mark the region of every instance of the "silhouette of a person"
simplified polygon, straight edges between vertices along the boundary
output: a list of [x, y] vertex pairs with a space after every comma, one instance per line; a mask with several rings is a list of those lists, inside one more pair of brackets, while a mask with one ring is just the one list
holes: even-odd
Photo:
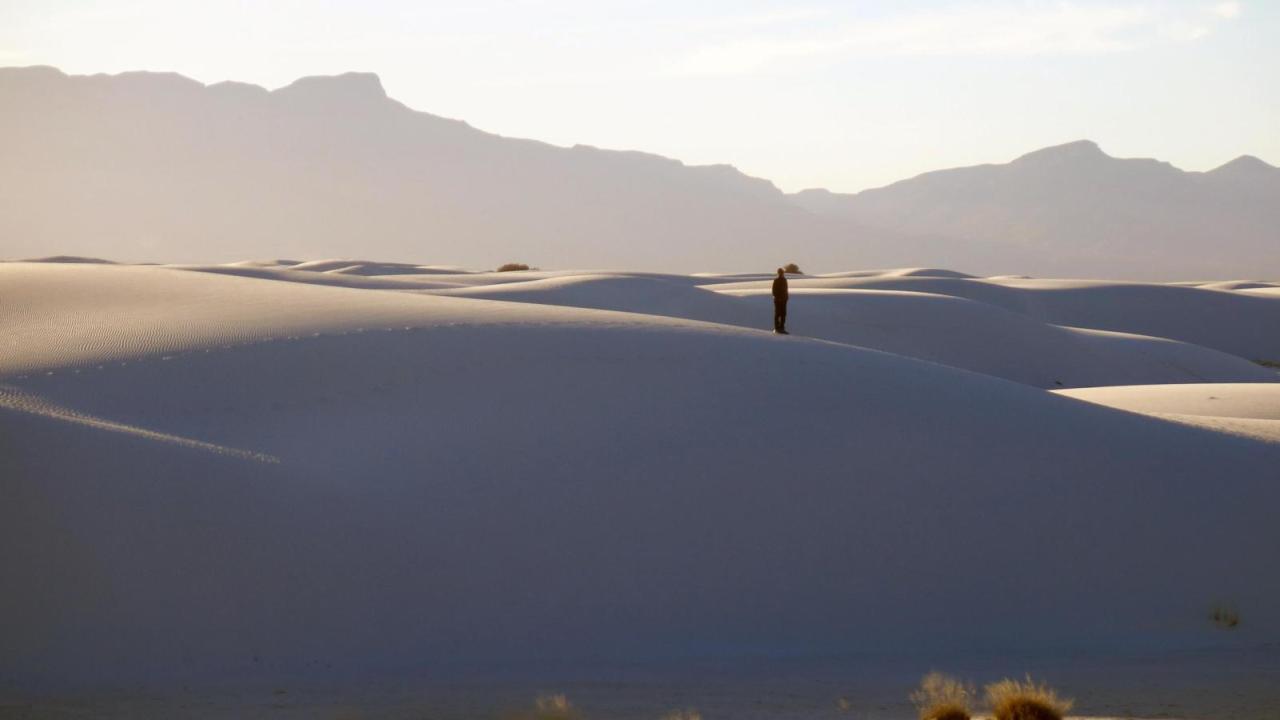
[[787, 311], [788, 293], [788, 283], [783, 268], [778, 268], [777, 275], [773, 280], [772, 291], [774, 306], [774, 332], [781, 334], [788, 334], [785, 327]]

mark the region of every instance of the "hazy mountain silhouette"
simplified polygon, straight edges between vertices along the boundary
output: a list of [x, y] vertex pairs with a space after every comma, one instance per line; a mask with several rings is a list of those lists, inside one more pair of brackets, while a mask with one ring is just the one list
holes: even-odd
[[816, 213], [916, 235], [931, 236], [996, 253], [1001, 245], [1016, 253], [1035, 252], [1032, 268], [1059, 268], [1054, 274], [1210, 277], [1269, 275], [1280, 273], [1280, 170], [1254, 157], [1245, 155], [1209, 172], [1184, 172], [1163, 161], [1109, 157], [1092, 141], [1078, 141], [1029, 153], [1007, 164], [975, 166], [932, 172], [885, 187], [846, 196], [813, 189], [792, 196], [797, 204]]
[[1277, 170], [1254, 158], [1242, 158], [1210, 173], [1185, 173], [1157, 161], [1110, 159], [1091, 144], [1075, 144], [1030, 154], [1008, 165], [943, 171], [850, 197], [812, 190], [792, 196], [726, 165], [690, 166], [651, 154], [556, 146], [484, 133], [462, 122], [418, 112], [388, 98], [375, 74], [304, 78], [274, 92], [243, 83], [202, 84], [173, 73], [67, 76], [51, 67], [0, 69], [0, 257], [68, 254], [131, 260], [214, 262], [257, 257], [369, 257], [485, 267], [515, 259], [547, 266], [601, 266], [692, 271], [772, 268], [791, 259], [808, 268], [943, 265], [981, 273], [1091, 274], [1153, 277], [1280, 274], [1264, 247], [1276, 240]]

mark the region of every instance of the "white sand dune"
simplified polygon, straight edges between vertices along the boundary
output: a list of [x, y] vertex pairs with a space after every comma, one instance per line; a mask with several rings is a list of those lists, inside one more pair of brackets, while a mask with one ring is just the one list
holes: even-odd
[[445, 268], [404, 263], [394, 263], [345, 259], [331, 259], [296, 263], [288, 269], [301, 271], [369, 276], [420, 275], [447, 274], [465, 274], [469, 272], [458, 268]]
[[560, 274], [498, 284], [476, 284], [461, 288], [433, 291], [431, 295], [490, 299], [547, 305], [602, 309], [699, 320], [758, 328], [771, 322], [771, 315], [737, 301], [733, 298], [699, 287], [687, 278], [646, 274], [621, 274], [597, 272], [578, 274]]
[[1099, 404], [1218, 430], [1280, 443], [1280, 384], [1242, 384], [1198, 384], [1101, 387], [1062, 391], [1061, 394]]
[[302, 261], [285, 259], [261, 259], [257, 260], [244, 260], [225, 264], [225, 267], [273, 268], [281, 268], [294, 266], [300, 264]]
[[1280, 287], [1258, 287], [1254, 288], [1248, 288], [1240, 290], [1239, 292], [1252, 295], [1271, 297], [1280, 297]]
[[1266, 289], [1273, 289], [1279, 287], [1276, 283], [1263, 282], [1259, 281], [1217, 281], [1219, 282], [1201, 283], [1195, 286], [1204, 289], [1227, 290], [1243, 290]]
[[[864, 277], [828, 277], [795, 279], [792, 288], [900, 290], [955, 296], [992, 304], [1043, 322], [1073, 327], [1122, 332], [1179, 340], [1255, 360], [1280, 358], [1280, 334], [1272, 330], [1280, 325], [1280, 305], [1271, 289], [1220, 291], [1174, 285], [1084, 280], [1017, 279], [975, 279], [935, 277], [899, 277], [882, 274]], [[766, 281], [718, 284], [716, 290], [767, 288]]]
[[610, 276], [641, 276], [658, 277], [691, 285], [700, 284], [710, 281], [699, 277], [608, 271], [539, 271], [479, 272], [456, 268], [436, 266], [408, 266], [401, 268], [383, 268], [378, 264], [347, 261], [324, 261], [317, 270], [305, 267], [308, 263], [292, 266], [245, 265], [240, 263], [207, 265], [169, 265], [165, 267], [185, 270], [252, 277], [310, 284], [369, 289], [415, 290], [489, 286], [527, 282], [535, 280], [602, 274]]
[[964, 279], [975, 277], [965, 273], [950, 270], [934, 268], [896, 268], [884, 270], [867, 270], [826, 273], [817, 277], [826, 278], [850, 278], [873, 277], [926, 277]]
[[[1037, 321], [999, 306], [948, 295], [888, 290], [813, 289], [807, 281], [796, 281], [790, 329], [800, 335], [891, 352], [1046, 388], [1126, 384], [1214, 381], [1262, 382], [1280, 379], [1275, 372], [1248, 360], [1205, 348], [1160, 338], [1062, 327]], [[737, 289], [739, 284], [690, 285], [686, 277], [590, 273], [579, 275], [562, 275], [499, 285], [478, 285], [432, 292], [442, 295], [626, 311], [759, 328], [768, 324], [772, 311], [768, 288]]]
[[[950, 296], [898, 291], [823, 290], [802, 288], [793, 291], [796, 330], [803, 334], [933, 361], [1040, 387], [1070, 387], [1121, 384], [1128, 378], [1163, 378], [1144, 382], [1177, 383], [1208, 379], [1233, 382], [1280, 380], [1276, 373], [1250, 361], [1218, 351], [1178, 341], [1133, 334], [1068, 327], [1041, 322], [990, 304]], [[757, 316], [768, 313], [771, 300], [766, 290], [726, 291], [756, 302]]]
[[230, 265], [171, 265], [170, 268], [315, 285], [364, 289], [388, 289], [393, 290], [416, 289], [438, 289], [464, 286], [464, 283], [439, 280], [440, 274], [427, 272], [380, 275], [367, 275], [356, 272], [342, 272], [349, 267], [359, 268], [359, 266], [343, 266], [331, 271], [299, 270], [293, 267], [228, 264]]
[[0, 325], [5, 328], [0, 356], [0, 376], [114, 362], [317, 333], [354, 332], [365, 328], [405, 326], [432, 314], [425, 304], [408, 305], [398, 295], [298, 285], [153, 267], [7, 263], [0, 266], [5, 302], [0, 308]]
[[[918, 654], [973, 648], [1043, 652], [1088, 648], [1179, 648], [1280, 641], [1280, 530], [1273, 521], [1280, 446], [1057, 396], [1029, 386], [850, 345], [675, 317], [535, 303], [538, 293], [617, 295], [619, 305], [653, 303], [654, 278], [544, 279], [502, 288], [513, 301], [323, 286], [159, 267], [1, 264], [0, 381], [10, 402], [0, 403], [0, 572], [13, 592], [0, 594], [0, 689], [246, 678], [358, 676], [465, 660], [727, 656], [838, 652]], [[899, 303], [980, 327], [991, 317], [977, 302], [900, 293], [801, 293], [795, 301], [836, 314], [847, 297], [869, 297], [888, 318]], [[709, 313], [758, 302], [669, 281]], [[1232, 634], [1213, 627], [1207, 612], [1218, 601], [1236, 604], [1248, 620]]]

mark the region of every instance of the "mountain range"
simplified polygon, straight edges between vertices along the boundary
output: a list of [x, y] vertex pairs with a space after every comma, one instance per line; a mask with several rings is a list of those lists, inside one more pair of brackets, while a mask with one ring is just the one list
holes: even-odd
[[1209, 172], [1186, 172], [1157, 160], [1112, 158], [1088, 140], [1035, 151], [1004, 164], [942, 170], [852, 195], [809, 189], [792, 195], [727, 165], [693, 166], [652, 154], [577, 146], [566, 148], [486, 133], [461, 122], [413, 110], [388, 97], [376, 75], [360, 73], [304, 78], [274, 91], [234, 81], [207, 85], [172, 73], [72, 76], [50, 67], [0, 68], [0, 259], [67, 254], [137, 261], [208, 262], [281, 257], [360, 257], [486, 267], [513, 260], [549, 267], [623, 267], [636, 270], [758, 270], [794, 261], [810, 272], [860, 267], [945, 266], [973, 273], [1174, 279], [1280, 276], [1280, 169], [1247, 155]]

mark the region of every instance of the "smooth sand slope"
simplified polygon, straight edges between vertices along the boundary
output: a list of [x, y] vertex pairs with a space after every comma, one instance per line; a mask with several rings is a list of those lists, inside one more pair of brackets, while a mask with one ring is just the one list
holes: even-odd
[[[949, 295], [988, 303], [1041, 321], [1067, 326], [1138, 334], [1184, 341], [1255, 360], [1280, 358], [1280, 334], [1273, 329], [1280, 326], [1280, 305], [1263, 290], [1224, 291], [1165, 284], [1016, 278], [968, 279], [964, 278], [901, 276], [879, 274], [866, 277], [819, 277], [796, 279], [792, 288], [903, 290]], [[718, 290], [764, 288], [763, 280], [717, 285]]]
[[434, 304], [412, 301], [399, 294], [272, 282], [236, 276], [223, 277], [156, 267], [15, 263], [0, 265], [6, 301], [0, 312], [4, 329], [0, 373], [13, 374], [92, 365], [135, 358], [319, 334], [339, 334], [440, 322], [441, 317], [453, 315], [444, 309], [466, 307], [470, 317], [503, 323], [539, 313], [535, 309], [519, 305], [507, 308], [447, 299]]
[[1280, 442], [1280, 384], [1216, 384], [1126, 386], [1091, 388], [1063, 391], [1064, 395], [1108, 406], [1274, 442]]
[[[12, 592], [0, 593], [0, 681], [7, 691], [252, 678], [357, 676], [464, 660], [729, 656], [786, 653], [888, 653], [925, 657], [957, 648], [1057, 652], [1074, 648], [1177, 648], [1280, 641], [1280, 530], [1274, 522], [1280, 446], [1100, 406], [990, 376], [844, 344], [653, 314], [318, 285], [157, 267], [59, 264], [0, 264], [3, 336], [0, 358], [0, 571]], [[1213, 626], [1208, 610], [1222, 601], [1240, 607], [1248, 622], [1229, 634]], [[941, 312], [973, 305], [892, 292], [882, 302], [937, 302]], [[742, 299], [698, 290], [709, 309]], [[625, 277], [609, 292], [648, 292]]]
[[[1050, 324], [988, 302], [932, 292], [889, 290], [856, 290], [816, 287], [824, 281], [793, 277], [792, 333], [891, 352], [1046, 388], [1148, 383], [1275, 381], [1275, 371], [1219, 351], [1167, 339]], [[687, 277], [643, 274], [585, 273], [559, 275], [497, 285], [475, 284], [460, 288], [424, 290], [441, 295], [627, 311], [758, 328], [767, 323], [772, 313], [768, 287], [772, 278], [743, 282], [713, 282], [694, 287]], [[882, 277], [918, 277], [912, 273], [943, 273], [943, 271], [890, 271]]]

